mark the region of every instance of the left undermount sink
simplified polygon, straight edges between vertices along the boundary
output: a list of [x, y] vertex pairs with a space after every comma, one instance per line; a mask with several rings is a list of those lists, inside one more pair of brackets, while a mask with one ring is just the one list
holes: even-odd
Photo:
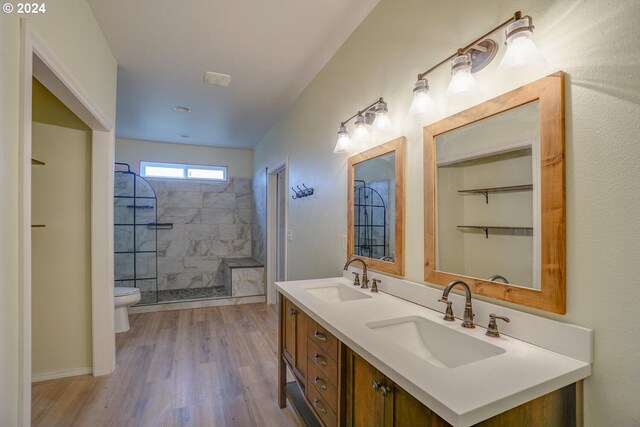
[[420, 316], [407, 316], [398, 318], [368, 323], [368, 327], [397, 346], [402, 348], [441, 368], [454, 368], [504, 353], [504, 349], [432, 321]]
[[364, 299], [371, 298], [371, 296], [340, 283], [329, 283], [316, 285], [312, 285], [304, 287], [305, 290], [315, 297], [323, 301], [331, 303]]

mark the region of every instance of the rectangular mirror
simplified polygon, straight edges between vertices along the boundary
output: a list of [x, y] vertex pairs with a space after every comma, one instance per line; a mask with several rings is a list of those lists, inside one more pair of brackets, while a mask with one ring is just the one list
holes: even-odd
[[369, 268], [398, 275], [404, 275], [403, 245], [404, 239], [404, 156], [405, 138], [401, 137], [350, 157], [348, 175], [348, 223], [347, 254], [349, 258], [354, 256], [364, 258]]
[[557, 73], [520, 88], [426, 127], [424, 132], [425, 142], [425, 280], [440, 285], [456, 279], [465, 280], [475, 293], [559, 313], [565, 312], [565, 227], [563, 74]]

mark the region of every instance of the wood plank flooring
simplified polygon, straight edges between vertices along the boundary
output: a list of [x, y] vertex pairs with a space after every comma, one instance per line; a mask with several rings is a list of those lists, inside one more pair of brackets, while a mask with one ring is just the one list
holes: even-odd
[[131, 330], [116, 337], [118, 370], [111, 375], [95, 378], [89, 375], [34, 383], [32, 389], [32, 425], [50, 427], [65, 426], [107, 427], [206, 426], [272, 427], [302, 426], [296, 416], [288, 409], [279, 409], [277, 402], [277, 316], [275, 307], [264, 304], [247, 304], [186, 310], [136, 314], [130, 316]]

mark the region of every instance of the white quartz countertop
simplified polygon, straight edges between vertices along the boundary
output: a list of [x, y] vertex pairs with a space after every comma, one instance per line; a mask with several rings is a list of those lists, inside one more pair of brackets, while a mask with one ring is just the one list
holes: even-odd
[[[352, 286], [350, 281], [342, 277], [329, 278], [276, 283], [277, 289], [340, 340], [400, 386], [452, 425], [459, 427], [469, 426], [506, 411], [521, 404], [585, 378], [591, 374], [591, 367], [589, 363], [568, 357], [502, 334], [498, 339], [485, 336], [486, 329], [480, 325], [473, 329], [462, 328], [460, 321], [450, 322], [442, 320], [442, 313], [382, 292], [376, 294]], [[407, 316], [419, 316], [504, 349], [504, 353], [454, 368], [439, 367], [396, 345], [378, 334], [366, 325], [371, 322], [392, 319]], [[325, 283], [341, 283], [373, 297], [371, 298], [338, 302], [325, 302], [305, 290], [305, 286]]]

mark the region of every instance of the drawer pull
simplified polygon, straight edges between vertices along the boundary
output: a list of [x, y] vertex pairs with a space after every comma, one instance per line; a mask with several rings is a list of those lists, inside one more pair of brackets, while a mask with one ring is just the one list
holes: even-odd
[[372, 387], [374, 391], [378, 391], [383, 385], [381, 381], [376, 381], [375, 379], [372, 383]]
[[319, 388], [325, 390], [327, 389], [326, 385], [323, 380], [315, 376], [314, 380], [314, 384]]
[[316, 330], [314, 332], [314, 337], [320, 341], [325, 342], [327, 342], [327, 339], [325, 334], [321, 333]]
[[292, 316], [296, 315], [297, 314], [297, 310], [294, 308], [289, 308], [289, 315]]
[[327, 411], [322, 404], [321, 406], [319, 399], [314, 399], [314, 407], [320, 412], [324, 414], [328, 413], [327, 412]]
[[315, 353], [314, 357], [314, 361], [320, 365], [326, 367], [327, 365], [326, 359], [322, 356], [317, 353]]

